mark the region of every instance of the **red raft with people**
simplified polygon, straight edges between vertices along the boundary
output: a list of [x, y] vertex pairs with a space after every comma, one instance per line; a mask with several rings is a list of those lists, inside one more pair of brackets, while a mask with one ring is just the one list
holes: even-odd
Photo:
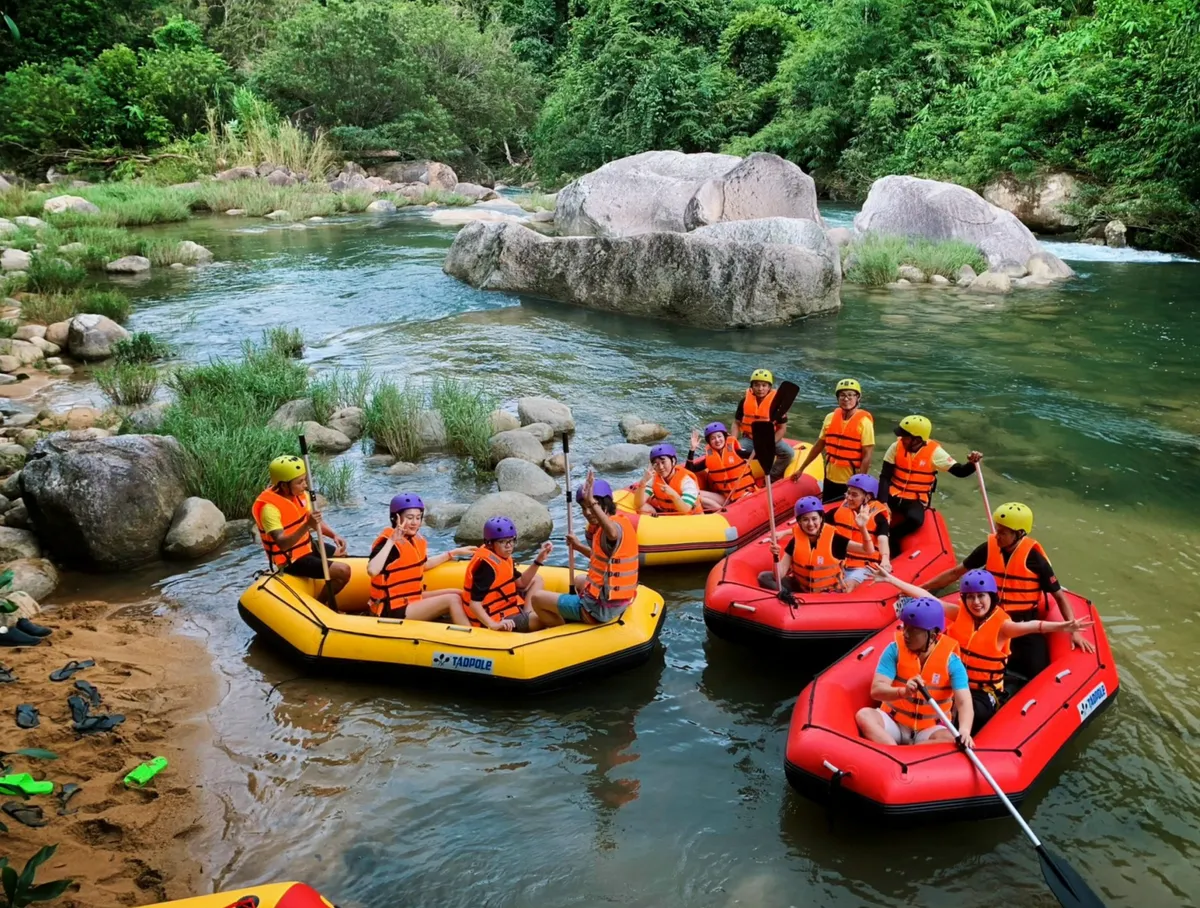
[[[846, 808], [880, 819], [898, 822], [989, 818], [1006, 814], [1006, 808], [986, 781], [953, 742], [887, 746], [868, 741], [859, 734], [855, 717], [860, 708], [874, 706], [869, 693], [880, 654], [893, 638], [898, 625], [894, 622], [815, 677], [797, 698], [789, 728], [785, 765], [788, 781], [801, 794], [836, 809]], [[1100, 616], [1089, 599], [1067, 593], [1076, 616], [1094, 619], [1083, 635], [1095, 645], [1095, 654], [1073, 649], [1066, 633], [1047, 636], [1051, 664], [1018, 689], [1006, 683], [1010, 692], [994, 716], [974, 736], [974, 751], [1012, 802], [1019, 805], [1067, 744], [1116, 699], [1119, 686], [1118, 674]], [[1050, 617], [1057, 617], [1057, 605], [1051, 607]]]
[[[776, 591], [759, 586], [758, 574], [772, 570], [769, 533], [718, 562], [710, 573], [705, 588], [704, 616], [707, 627], [720, 638], [751, 645], [766, 643], [797, 645], [843, 643], [848, 646], [894, 622], [898, 591], [890, 585], [867, 581], [848, 593], [797, 593], [791, 603], [783, 601]], [[921, 584], [957, 564], [948, 531], [940, 512], [930, 509], [921, 528], [905, 538], [901, 551], [891, 557], [893, 574], [912, 583]], [[779, 530], [791, 529], [794, 519], [779, 524]]]

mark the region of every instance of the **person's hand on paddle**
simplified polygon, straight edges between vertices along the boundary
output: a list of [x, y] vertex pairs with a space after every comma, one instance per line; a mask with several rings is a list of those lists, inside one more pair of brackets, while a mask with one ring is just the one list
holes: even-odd
[[918, 674], [907, 681], [905, 686], [908, 695], [914, 698], [922, 694], [925, 683], [922, 677]]
[[568, 548], [576, 552], [582, 553], [584, 548], [578, 539], [578, 538], [573, 535], [566, 535], [566, 541]]
[[959, 745], [966, 749], [974, 749], [974, 742], [969, 730], [964, 730], [960, 728], [959, 731]]
[[967, 459], [969, 463], [978, 465], [983, 460], [983, 454], [978, 451], [972, 450], [969, 454]]
[[307, 528], [320, 534], [323, 519], [321, 513], [315, 509], [309, 512], [309, 516], [307, 522]]
[[774, 559], [778, 560], [781, 556], [781, 548], [777, 542], [772, 541], [770, 545], [770, 550], [772, 555]]
[[[1090, 654], [1096, 653], [1095, 647], [1090, 641], [1086, 640], [1077, 629], [1071, 635], [1071, 641], [1072, 649], [1079, 648], [1084, 652]], [[1081, 619], [1084, 620], [1091, 620], [1089, 619]]]

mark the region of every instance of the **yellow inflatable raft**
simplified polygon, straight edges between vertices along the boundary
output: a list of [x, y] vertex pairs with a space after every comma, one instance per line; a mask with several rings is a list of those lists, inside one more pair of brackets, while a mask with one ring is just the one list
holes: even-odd
[[[611, 673], [645, 661], [653, 650], [666, 613], [661, 595], [644, 586], [619, 621], [602, 626], [575, 624], [528, 633], [507, 632], [435, 622], [373, 617], [365, 612], [354, 614], [333, 611], [313, 598], [322, 583], [282, 574], [262, 575], [240, 596], [239, 612], [248, 625], [263, 637], [314, 667], [365, 670], [396, 682], [424, 678], [440, 685], [460, 681], [477, 690], [496, 689], [539, 691], [564, 686], [590, 674]], [[365, 558], [338, 559], [351, 566], [352, 580], [338, 596], [339, 609], [363, 610], [370, 591]], [[442, 565], [425, 574], [426, 590], [462, 589], [467, 564], [460, 561]], [[543, 567], [539, 573], [548, 591], [563, 593], [569, 589], [567, 568]]]
[[334, 904], [323, 897], [315, 890], [302, 883], [287, 882], [262, 885], [151, 905], [146, 908], [335, 908]]
[[[633, 512], [634, 494], [631, 488], [615, 491], [614, 500], [618, 507], [629, 515], [637, 528], [641, 564], [648, 566], [716, 562], [768, 530], [768, 520], [765, 488], [719, 511], [700, 514], [641, 515]], [[817, 458], [803, 473], [813, 479], [813, 483], [776, 482], [773, 487], [776, 519], [783, 520], [792, 516], [792, 509], [800, 496], [820, 493], [818, 482], [823, 479], [823, 458]], [[811, 446], [806, 442], [788, 441], [795, 449], [795, 454], [785, 473], [785, 478], [794, 476]], [[751, 467], [756, 480], [763, 476], [757, 461], [752, 460]], [[704, 476], [702, 472], [698, 477], [703, 488]]]

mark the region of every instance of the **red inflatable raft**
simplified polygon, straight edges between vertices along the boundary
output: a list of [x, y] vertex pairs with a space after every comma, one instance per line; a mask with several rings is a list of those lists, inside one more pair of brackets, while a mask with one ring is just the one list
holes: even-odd
[[[849, 807], [878, 818], [896, 821], [963, 819], [1006, 815], [1005, 808], [971, 762], [950, 743], [886, 747], [861, 738], [854, 717], [859, 708], [879, 705], [870, 699], [869, 688], [880, 655], [899, 626], [893, 623], [820, 674], [799, 694], [790, 724], [785, 765], [788, 780], [800, 793], [821, 803]], [[1092, 602], [1068, 593], [1076, 617], [1091, 616], [1096, 623], [1083, 635], [1097, 646], [1094, 655], [1071, 649], [1067, 633], [1048, 635], [1051, 665], [1020, 689], [1011, 692], [1008, 699], [974, 739], [976, 753], [1012, 802], [1019, 805], [1051, 762], [1077, 733], [1114, 701], [1119, 682], [1109, 643]], [[1057, 605], [1052, 606], [1050, 619], [1059, 620]]]
[[[758, 583], [759, 573], [773, 569], [768, 539], [766, 535], [723, 559], [711, 571], [706, 584], [704, 614], [706, 625], [719, 637], [742, 643], [822, 644], [844, 642], [846, 647], [896, 620], [893, 604], [900, 593], [890, 584], [863, 583], [850, 593], [797, 594], [794, 607], [782, 602], [774, 591], [762, 589]], [[941, 514], [931, 508], [920, 530], [906, 538], [899, 554], [892, 555], [892, 571], [896, 577], [920, 585], [956, 564], [949, 535]], [[779, 527], [790, 529], [795, 520], [789, 519]]]

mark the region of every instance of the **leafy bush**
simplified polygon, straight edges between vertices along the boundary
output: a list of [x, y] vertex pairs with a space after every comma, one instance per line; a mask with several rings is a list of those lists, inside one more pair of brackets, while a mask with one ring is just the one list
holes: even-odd
[[113, 347], [113, 355], [116, 362], [120, 364], [152, 363], [169, 358], [173, 351], [169, 345], [148, 332], [134, 332], [130, 337], [119, 340]]
[[880, 286], [896, 280], [900, 265], [913, 265], [929, 276], [937, 274], [953, 280], [964, 265], [969, 265], [980, 274], [987, 269], [986, 259], [974, 245], [957, 241], [936, 241], [896, 236], [871, 234], [843, 249], [843, 261], [851, 263], [845, 274], [845, 280], [870, 286]]
[[159, 372], [154, 366], [142, 363], [120, 363], [99, 368], [94, 371], [94, 376], [102, 392], [114, 405], [129, 406], [147, 403], [155, 397], [159, 384]]
[[14, 336], [18, 326], [18, 322], [11, 319], [0, 319], [0, 339], [8, 339]]

